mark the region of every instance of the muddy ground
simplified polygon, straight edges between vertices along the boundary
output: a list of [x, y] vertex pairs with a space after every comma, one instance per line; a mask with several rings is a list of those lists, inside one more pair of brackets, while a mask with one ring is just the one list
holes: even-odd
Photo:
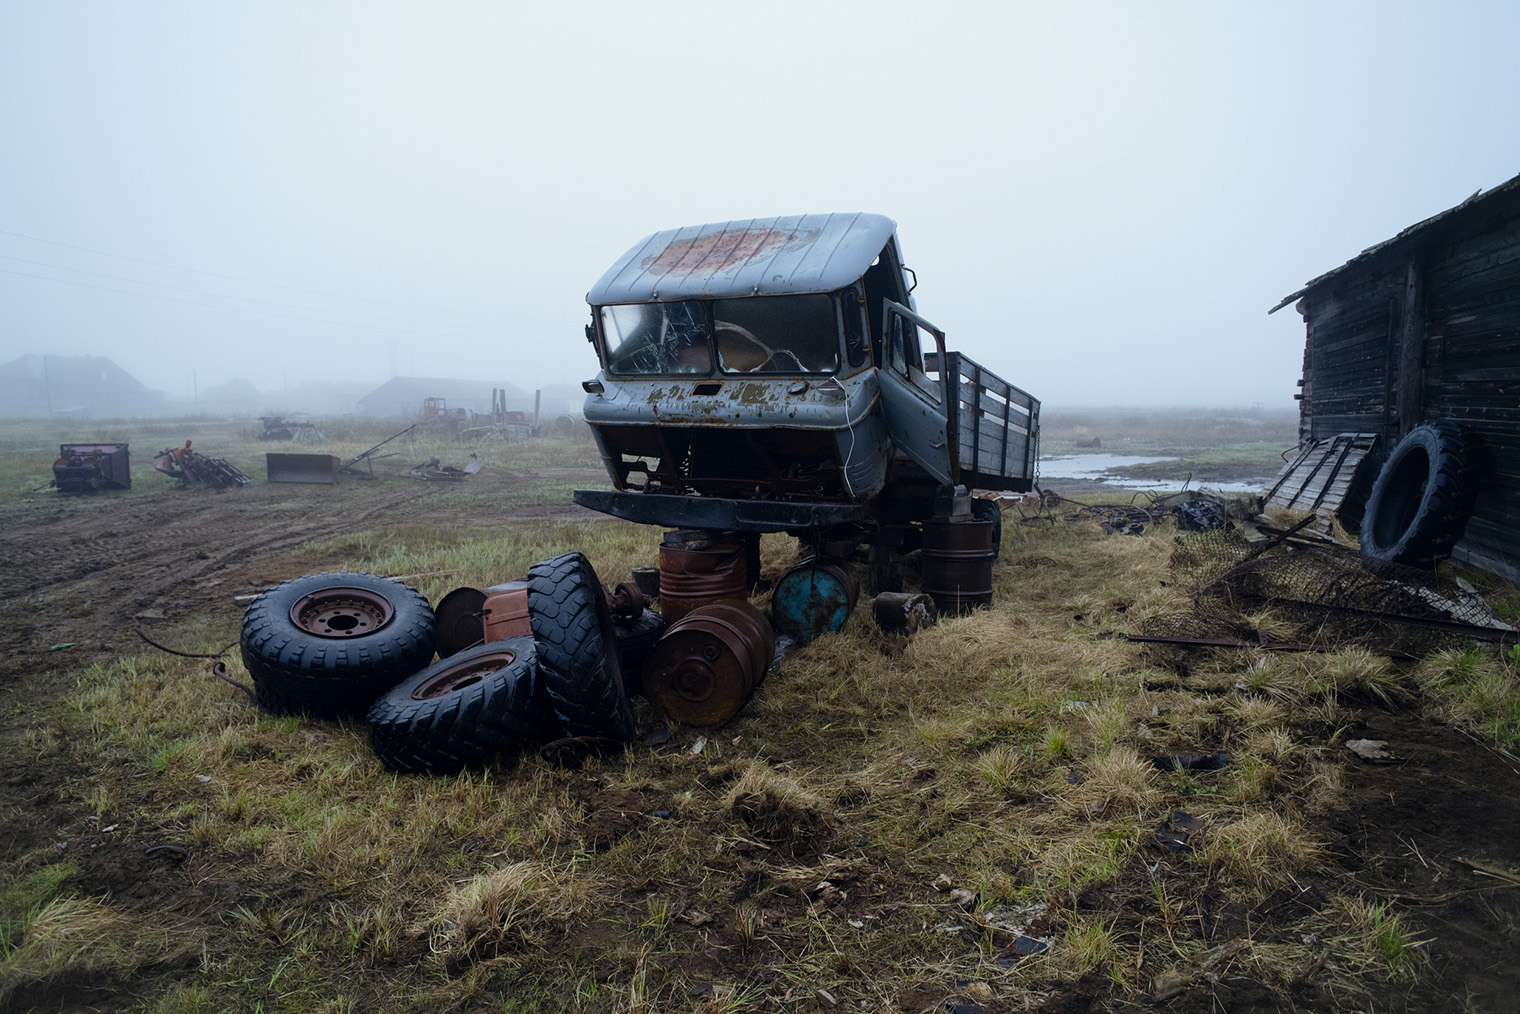
[[[566, 504], [539, 504], [491, 512], [425, 483], [394, 479], [324, 488], [259, 484], [222, 492], [193, 488], [146, 496], [63, 497], [50, 492], [0, 505], [0, 689], [3, 698], [0, 861], [9, 865], [49, 841], [93, 842], [77, 890], [179, 918], [215, 919], [235, 904], [241, 888], [233, 874], [192, 884], [175, 868], [173, 852], [147, 853], [155, 841], [113, 842], [89, 826], [66, 782], [89, 781], [90, 772], [58, 764], [40, 767], [21, 751], [23, 731], [74, 685], [69, 673], [92, 662], [145, 650], [135, 628], [172, 645], [189, 624], [214, 620], [209, 629], [235, 632], [240, 596], [325, 564], [302, 544], [356, 530], [384, 532], [422, 523], [480, 525], [520, 518], [590, 519], [598, 516]], [[1416, 926], [1432, 957], [1428, 972], [1415, 987], [1391, 984], [1368, 998], [1366, 1010], [1520, 1011], [1520, 837], [1520, 773], [1511, 759], [1416, 711], [1394, 713], [1369, 707], [1360, 710], [1346, 737], [1388, 740], [1395, 761], [1372, 765], [1345, 754], [1346, 783], [1353, 802], [1318, 833], [1335, 857], [1330, 872], [1273, 904], [1314, 906], [1349, 879], [1371, 898], [1391, 900]], [[1160, 1009], [1246, 1011], [1283, 1009], [1258, 983], [1226, 976], [1206, 991], [1194, 991]], [[1112, 1009], [1111, 984], [1091, 978], [1059, 988], [1042, 1009], [1065, 1012]], [[48, 1010], [111, 1009], [123, 1000], [81, 980], [27, 1002]], [[1208, 937], [1227, 941], [1273, 913], [1269, 910], [1246, 913], [1200, 911], [1197, 918], [1217, 923]], [[1296, 1009], [1322, 1011], [1311, 982]]]

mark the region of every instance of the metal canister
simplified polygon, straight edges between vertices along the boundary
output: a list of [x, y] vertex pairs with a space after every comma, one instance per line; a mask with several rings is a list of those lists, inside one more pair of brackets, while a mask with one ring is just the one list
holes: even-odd
[[806, 643], [824, 634], [841, 630], [858, 600], [859, 580], [853, 564], [841, 559], [815, 557], [796, 565], [780, 578], [775, 587], [772, 602], [772, 621], [777, 629], [799, 643]]
[[523, 636], [533, 636], [529, 614], [527, 581], [513, 581], [489, 587], [482, 608], [484, 628], [484, 639], [488, 642]]
[[631, 575], [633, 580], [646, 597], [650, 599], [660, 598], [660, 576], [658, 567], [644, 566], [632, 567]]
[[958, 614], [989, 605], [992, 597], [992, 568], [996, 553], [992, 542], [993, 526], [990, 521], [955, 521], [932, 519], [923, 524], [922, 571], [921, 589], [931, 596], [940, 612]]
[[438, 653], [440, 658], [446, 658], [467, 648], [484, 642], [531, 635], [525, 581], [514, 581], [493, 586], [483, 591], [472, 587], [457, 588], [445, 595], [434, 609]]
[[725, 541], [701, 548], [693, 548], [663, 543], [659, 549], [661, 614], [671, 623], [677, 622], [693, 609], [716, 601], [746, 598], [748, 590], [745, 545], [736, 541]]
[[727, 723], [739, 712], [767, 671], [774, 654], [774, 634], [763, 614], [741, 598], [702, 605], [691, 610], [679, 622], [672, 624], [651, 649], [643, 664], [644, 692], [670, 721], [698, 728], [717, 728]]
[[934, 624], [937, 618], [937, 609], [931, 597], [925, 594], [897, 592], [883, 592], [874, 598], [872, 604], [874, 618], [879, 626], [885, 631], [911, 634]]

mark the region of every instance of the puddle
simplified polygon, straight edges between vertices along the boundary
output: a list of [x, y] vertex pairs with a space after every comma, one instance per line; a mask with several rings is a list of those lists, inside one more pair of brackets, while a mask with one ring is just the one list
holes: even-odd
[[[1150, 480], [1133, 478], [1115, 474], [1113, 470], [1125, 466], [1177, 460], [1171, 457], [1127, 455], [1104, 453], [1094, 453], [1043, 457], [1039, 461], [1039, 472], [1041, 480], [1057, 480], [1064, 479], [1100, 482], [1130, 490], [1174, 490], [1180, 488], [1181, 480]], [[1192, 482], [1191, 487], [1231, 493], [1259, 492], [1270, 479], [1265, 478], [1256, 480], [1225, 482]]]

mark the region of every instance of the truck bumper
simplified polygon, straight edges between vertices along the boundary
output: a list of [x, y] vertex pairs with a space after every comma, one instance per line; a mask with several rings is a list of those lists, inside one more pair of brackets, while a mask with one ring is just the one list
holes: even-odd
[[601, 490], [575, 490], [572, 498], [578, 505], [634, 522], [673, 528], [694, 528], [771, 533], [830, 527], [867, 521], [867, 514], [862, 507], [849, 504], [757, 501]]

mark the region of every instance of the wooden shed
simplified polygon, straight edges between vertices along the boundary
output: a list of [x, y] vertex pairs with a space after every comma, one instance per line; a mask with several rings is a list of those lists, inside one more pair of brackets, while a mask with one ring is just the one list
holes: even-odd
[[[1300, 480], [1322, 454], [1320, 483], [1324, 485], [1337, 456], [1352, 467], [1334, 480], [1331, 499], [1343, 498], [1341, 517], [1355, 526], [1371, 479], [1392, 448], [1414, 428], [1432, 420], [1450, 420], [1473, 440], [1477, 465], [1473, 513], [1452, 556], [1520, 581], [1520, 176], [1404, 230], [1284, 298], [1271, 312], [1295, 302], [1307, 329], [1300, 395]], [[1357, 476], [1355, 470], [1357, 446], [1366, 455]], [[1294, 493], [1291, 481], [1277, 495]]]

